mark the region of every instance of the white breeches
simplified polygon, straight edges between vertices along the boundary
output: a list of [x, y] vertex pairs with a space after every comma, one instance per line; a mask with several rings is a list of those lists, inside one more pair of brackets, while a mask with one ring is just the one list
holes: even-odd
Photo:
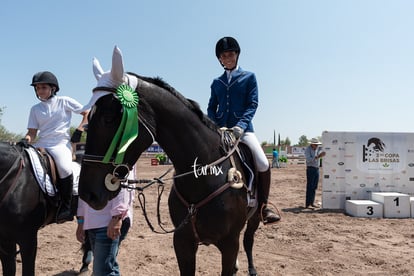
[[72, 149], [70, 145], [70, 143], [66, 144], [61, 144], [51, 147], [46, 148], [49, 153], [53, 158], [55, 162], [59, 176], [62, 179], [72, 174]]
[[241, 142], [245, 143], [251, 149], [257, 169], [260, 172], [264, 172], [268, 170], [270, 165], [268, 160], [256, 136], [253, 132], [245, 132], [241, 138]]

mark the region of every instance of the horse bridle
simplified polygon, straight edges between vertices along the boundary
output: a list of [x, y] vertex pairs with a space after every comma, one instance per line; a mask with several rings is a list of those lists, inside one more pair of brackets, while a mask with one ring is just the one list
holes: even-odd
[[[107, 174], [105, 178], [105, 184], [106, 188], [110, 191], [115, 191], [119, 189], [121, 182], [126, 182], [128, 178], [129, 172], [132, 168], [132, 165], [124, 164], [116, 164], [112, 157], [109, 162], [103, 162], [104, 156], [88, 154], [84, 154], [82, 161], [82, 163], [95, 163], [112, 166], [113, 168], [112, 174]], [[138, 120], [144, 127], [148, 132], [152, 139], [152, 144], [155, 140], [155, 136], [153, 132], [146, 121], [138, 115]], [[113, 96], [117, 94], [117, 89], [109, 87], [96, 87], [92, 90], [93, 92], [100, 91], [104, 91], [109, 92], [113, 94]], [[137, 77], [137, 88], [139, 84], [139, 79]], [[128, 83], [129, 85], [129, 78]]]

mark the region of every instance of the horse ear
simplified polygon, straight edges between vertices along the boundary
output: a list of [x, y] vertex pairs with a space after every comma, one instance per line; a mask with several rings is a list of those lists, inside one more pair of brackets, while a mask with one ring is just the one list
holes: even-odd
[[96, 80], [99, 80], [101, 78], [104, 73], [104, 72], [97, 58], [94, 57], [93, 60], [93, 70]]
[[112, 63], [111, 74], [113, 79], [122, 83], [123, 81], [124, 73], [124, 69], [122, 57], [122, 54], [120, 50], [116, 45], [113, 52]]

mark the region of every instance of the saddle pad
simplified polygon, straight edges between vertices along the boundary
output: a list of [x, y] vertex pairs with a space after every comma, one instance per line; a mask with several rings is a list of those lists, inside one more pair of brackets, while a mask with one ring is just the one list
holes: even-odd
[[[50, 196], [56, 196], [56, 188], [52, 184], [50, 176], [46, 173], [42, 165], [37, 152], [34, 148], [30, 147], [25, 149], [28, 154], [34, 173], [34, 175], [40, 188], [41, 188], [44, 193]], [[73, 195], [78, 195], [78, 184], [80, 172], [80, 166], [77, 162], [72, 162], [73, 180], [74, 178], [73, 189]]]

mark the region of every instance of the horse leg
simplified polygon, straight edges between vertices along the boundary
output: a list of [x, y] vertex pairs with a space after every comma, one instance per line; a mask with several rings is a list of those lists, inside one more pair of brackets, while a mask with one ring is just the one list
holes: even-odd
[[33, 232], [28, 234], [23, 234], [24, 237], [20, 239], [19, 244], [20, 248], [20, 252], [22, 260], [22, 276], [31, 276], [35, 275], [35, 264], [37, 249], [37, 230]]
[[220, 241], [217, 245], [217, 246], [221, 253], [222, 269], [221, 275], [224, 276], [229, 276], [234, 275], [236, 274], [238, 269], [237, 266], [237, 259], [239, 247], [239, 234], [235, 234], [225, 239]]
[[16, 243], [14, 242], [1, 242], [0, 247], [0, 256], [2, 267], [3, 272], [3, 276], [15, 276], [16, 272]]
[[246, 229], [244, 234], [243, 243], [244, 249], [246, 253], [248, 264], [249, 276], [255, 276], [258, 274], [254, 265], [253, 256], [252, 251], [253, 253], [254, 236], [260, 222], [260, 218], [259, 215], [254, 214], [248, 221]]
[[198, 249], [198, 245], [193, 238], [193, 234], [188, 231], [180, 231], [174, 233], [173, 240], [174, 248], [181, 276], [194, 276], [196, 268], [196, 254]]

